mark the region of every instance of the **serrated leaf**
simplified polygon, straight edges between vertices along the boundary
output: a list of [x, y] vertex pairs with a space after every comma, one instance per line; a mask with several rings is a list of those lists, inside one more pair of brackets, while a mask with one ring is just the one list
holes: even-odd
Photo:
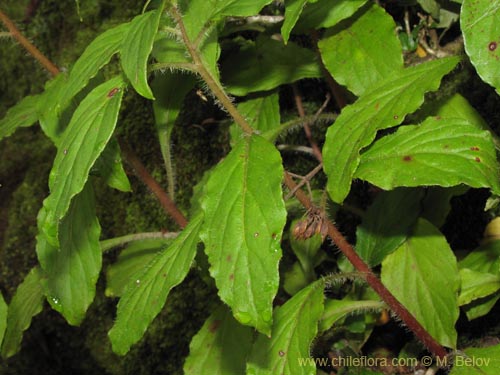
[[368, 311], [372, 312], [384, 309], [386, 306], [384, 302], [371, 300], [352, 300], [346, 299], [342, 300], [332, 299], [325, 299], [324, 310], [319, 326], [319, 331], [323, 332], [332, 327], [337, 322], [344, 318], [353, 314]]
[[206, 321], [203, 326], [193, 338], [190, 345], [190, 352], [184, 365], [184, 375], [191, 375], [208, 374], [229, 375], [245, 374], [245, 368], [246, 358], [251, 347], [253, 335], [252, 329], [239, 324], [233, 317], [230, 310], [225, 306], [219, 306], [210, 316]]
[[0, 119], [0, 140], [11, 135], [17, 128], [24, 127], [28, 127], [32, 125], [37, 121], [39, 117], [37, 109], [38, 103], [40, 99], [40, 95], [35, 95], [25, 97], [15, 105], [8, 110], [4, 118]]
[[129, 180], [123, 167], [120, 148], [117, 140], [112, 138], [100, 156], [96, 161], [93, 169], [98, 175], [102, 177], [109, 186], [123, 192], [130, 192], [131, 188]]
[[334, 2], [330, 0], [318, 0], [317, 2], [308, 4], [303, 10], [294, 30], [298, 32], [305, 32], [311, 29], [327, 28], [335, 25], [339, 22], [351, 16], [362, 6], [368, 1], [366, 0], [338, 0]]
[[401, 188], [392, 191], [382, 192], [378, 194], [374, 202], [368, 209], [363, 219], [362, 224], [358, 226], [356, 233], [356, 252], [372, 267], [378, 265], [384, 258], [395, 250], [405, 241], [417, 219], [419, 215], [421, 200], [423, 196], [423, 190], [418, 190]]
[[454, 365], [449, 375], [496, 375], [500, 373], [500, 345], [495, 345], [484, 348], [468, 348], [456, 354], [453, 361]]
[[307, 359], [310, 355], [310, 346], [318, 331], [318, 322], [322, 315], [324, 299], [323, 292], [324, 280], [318, 280], [296, 294], [283, 305], [275, 310], [273, 329], [270, 338], [260, 334], [254, 345], [247, 366], [247, 375], [271, 375], [278, 374], [287, 375], [291, 374], [296, 375], [311, 375], [316, 374], [314, 361], [302, 363], [298, 362], [300, 358]]
[[396, 132], [377, 141], [361, 155], [361, 160], [355, 175], [356, 177], [370, 182], [384, 189], [391, 189], [398, 186], [438, 185], [448, 187], [464, 184], [473, 187], [490, 187], [495, 193], [500, 193], [500, 178], [495, 149], [489, 132], [480, 130], [466, 121], [454, 118], [429, 118], [421, 124], [400, 127]]
[[88, 178], [89, 171], [104, 149], [112, 134], [116, 124], [122, 96], [124, 83], [120, 77], [115, 77], [94, 89], [80, 104], [74, 113], [70, 123], [64, 133], [59, 145], [58, 151], [49, 178], [50, 195], [44, 200], [45, 216], [43, 221], [39, 221], [39, 229], [43, 231], [46, 238], [52, 246], [58, 247], [58, 223], [65, 215], [69, 207], [72, 198], [82, 190]]
[[307, 4], [308, 0], [287, 0], [285, 3], [285, 19], [283, 24], [281, 28], [281, 33], [285, 44], [287, 43], [290, 35], [291, 31], [295, 25], [305, 5]]
[[23, 332], [28, 329], [34, 316], [41, 312], [43, 307], [44, 295], [41, 284], [41, 277], [39, 268], [34, 267], [18, 287], [9, 305], [7, 316], [7, 326], [2, 344], [1, 353], [3, 358], [9, 358], [19, 351], [22, 338]]
[[389, 128], [400, 124], [406, 115], [414, 111], [422, 104], [425, 92], [434, 90], [438, 88], [441, 78], [457, 64], [458, 58], [452, 57], [425, 63], [417, 66], [404, 69], [381, 81], [371, 88], [353, 104], [344, 108], [334, 124], [328, 129], [323, 149], [324, 169], [328, 177], [328, 192], [334, 201], [340, 203], [344, 200], [350, 189], [352, 179], [360, 160], [359, 152], [373, 141], [378, 130]]
[[500, 56], [500, 0], [464, 0], [461, 9], [460, 22], [464, 40], [464, 46], [466, 52], [481, 78], [496, 89], [497, 93], [500, 93], [500, 66], [499, 62]]
[[474, 300], [488, 296], [496, 292], [500, 289], [500, 278], [498, 274], [485, 273], [474, 271], [466, 268], [460, 270], [461, 284], [461, 289], [458, 301], [460, 306], [470, 303]]
[[8, 306], [5, 301], [2, 294], [0, 292], [0, 343], [2, 343], [5, 333], [7, 325]]
[[121, 63], [124, 72], [134, 88], [139, 94], [148, 99], [154, 99], [153, 94], [147, 82], [147, 61], [153, 47], [153, 43], [158, 29], [161, 15], [164, 9], [162, 5], [158, 9], [144, 13], [135, 17], [131, 22], [130, 26], [123, 37], [123, 41], [120, 53], [121, 57]]
[[457, 333], [454, 327], [459, 315], [458, 303], [457, 299], [460, 282], [456, 259], [445, 238], [433, 225], [423, 219], [419, 219], [413, 234], [405, 243], [382, 262], [381, 278], [383, 283], [435, 339], [442, 345], [452, 348], [456, 348]]
[[139, 241], [135, 241], [121, 251], [116, 262], [107, 268], [106, 273], [106, 287], [105, 294], [109, 297], [121, 297], [127, 284], [129, 284], [133, 276], [146, 267], [157, 254], [161, 250], [166, 248], [172, 241], [163, 239], [144, 239]]
[[200, 214], [191, 220], [181, 233], [168, 248], [156, 255], [146, 268], [135, 274], [125, 290], [118, 304], [117, 317], [114, 325], [108, 334], [110, 338], [114, 352], [120, 355], [126, 354], [132, 345], [141, 339], [147, 328], [164, 306], [168, 295], [171, 289], [183, 281], [187, 274], [196, 253], [199, 237], [198, 233], [204, 217]]
[[[265, 138], [272, 142], [278, 134], [271, 131], [279, 129], [280, 123], [279, 94], [275, 92], [268, 95], [262, 96], [248, 100], [239, 104], [238, 107], [239, 112], [247, 119], [250, 126]], [[239, 126], [235, 123], [233, 123], [230, 128], [231, 139], [232, 143], [236, 143], [243, 136], [243, 132]]]
[[396, 25], [392, 17], [385, 12], [379, 5], [373, 4], [344, 28], [332, 28], [318, 44], [323, 62], [328, 70], [339, 84], [344, 85], [357, 96], [361, 95], [372, 86], [383, 79], [389, 77], [399, 70], [403, 70], [403, 63], [402, 48], [395, 32]]
[[259, 36], [255, 42], [249, 41], [242, 45], [239, 51], [231, 55], [231, 60], [223, 61], [221, 70], [224, 84], [229, 92], [234, 95], [243, 96], [251, 92], [270, 90], [282, 84], [291, 83], [300, 79], [321, 77], [322, 74], [314, 53], [291, 42], [285, 46], [280, 42], [267, 37]]
[[[102, 259], [102, 252], [99, 244], [100, 226], [95, 213], [95, 205], [92, 187], [88, 182], [86, 186], [72, 201], [66, 216], [59, 224], [59, 246], [52, 246], [41, 232], [37, 237], [37, 254], [45, 276], [42, 283], [48, 300], [53, 309], [61, 313], [70, 324], [79, 325], [85, 316], [86, 311], [94, 299], [96, 283], [101, 269]], [[39, 216], [43, 217], [45, 209], [43, 207]]]
[[202, 205], [205, 215], [205, 221], [200, 235], [205, 245], [205, 251], [211, 264], [210, 273], [215, 280], [221, 299], [230, 306], [236, 319], [243, 324], [254, 326], [259, 331], [267, 334], [271, 331], [272, 317], [272, 302], [277, 291], [279, 283], [278, 263], [281, 257], [280, 239], [286, 220], [286, 211], [282, 196], [281, 183], [283, 171], [280, 154], [273, 145], [259, 136], [253, 135], [240, 140], [229, 154], [212, 172], [206, 185]]

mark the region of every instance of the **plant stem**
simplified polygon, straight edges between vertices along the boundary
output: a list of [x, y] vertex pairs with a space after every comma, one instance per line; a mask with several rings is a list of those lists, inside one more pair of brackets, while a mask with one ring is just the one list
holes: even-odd
[[201, 55], [189, 38], [180, 14], [176, 6], [172, 6], [170, 10], [172, 16], [181, 30], [181, 34], [185, 45], [191, 57], [199, 75], [207, 85], [215, 96], [220, 102], [221, 104], [229, 113], [246, 134], [253, 134], [253, 129], [239, 112], [219, 83], [217, 79], [213, 77], [211, 73], [205, 66], [202, 60]]
[[[360, 257], [353, 248], [330, 220], [327, 220], [328, 234], [335, 244], [354, 266], [357, 270], [363, 274], [367, 282], [390, 308], [427, 348], [437, 357], [444, 358], [447, 354], [445, 348], [438, 343], [416, 319], [394, 296], [377, 277], [369, 267]], [[312, 203], [304, 192], [300, 190], [295, 191], [295, 196], [307, 210], [312, 207]], [[296, 184], [288, 173], [285, 171], [285, 183], [290, 190], [295, 189]]]
[[0, 10], [0, 19], [9, 31], [14, 38], [37, 60], [54, 76], [59, 75], [60, 71], [55, 65], [34, 46], [28, 39], [24, 37], [7, 15]]
[[140, 233], [130, 234], [114, 238], [104, 240], [100, 241], [101, 250], [104, 252], [109, 250], [112, 248], [124, 245], [128, 243], [145, 239], [172, 239], [178, 236], [178, 232], [144, 232]]
[[138, 178], [146, 185], [157, 198], [167, 214], [171, 216], [178, 225], [183, 228], [187, 225], [188, 221], [172, 200], [155, 179], [151, 176], [142, 163], [132, 150], [126, 145], [120, 142], [120, 146], [127, 162], [130, 164]]

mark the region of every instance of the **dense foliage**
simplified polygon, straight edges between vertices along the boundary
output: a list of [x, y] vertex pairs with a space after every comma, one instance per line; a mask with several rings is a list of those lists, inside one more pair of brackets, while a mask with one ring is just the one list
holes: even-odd
[[[479, 0], [384, 2], [361, 0], [293, 0], [282, 3], [265, 0], [168, 0], [147, 2], [142, 13], [97, 35], [66, 73], [41, 61], [54, 75], [40, 94], [27, 96], [8, 110], [0, 125], [0, 141], [21, 128], [37, 124], [56, 149], [48, 181], [49, 191], [37, 213], [36, 250], [38, 263], [26, 276], [8, 303], [0, 299], [1, 356], [8, 358], [19, 352], [23, 335], [46, 302], [71, 325], [80, 326], [95, 298], [99, 276], [105, 274], [106, 297], [117, 298], [116, 319], [108, 334], [114, 353], [124, 356], [140, 340], [167, 303], [171, 290], [183, 282], [193, 268], [219, 295], [207, 320], [193, 338], [183, 369], [185, 374], [314, 374], [340, 370], [346, 373], [395, 373], [415, 367], [456, 365], [449, 372], [496, 374], [500, 366], [500, 345], [483, 348], [460, 344], [469, 322], [487, 317], [500, 297], [500, 241], [493, 230], [477, 249], [457, 247], [443, 234], [453, 198], [478, 189], [489, 192], [485, 209], [494, 218], [500, 197], [499, 140], [494, 123], [482, 118], [472, 104], [458, 92], [461, 76], [471, 63], [481, 79], [500, 93], [500, 1]], [[219, 107], [226, 115], [219, 126], [226, 127], [231, 146], [227, 155], [204, 174], [193, 190], [189, 209], [180, 209], [175, 197], [175, 171], [190, 167], [176, 164], [172, 157], [172, 133], [191, 99]], [[173, 220], [167, 231], [133, 233], [103, 239], [96, 192], [103, 184], [129, 195], [132, 189], [122, 157], [159, 200], [159, 204]], [[120, 117], [127, 109], [126, 97], [132, 90], [147, 100], [153, 109], [156, 133], [167, 176], [167, 193], [138, 159], [120, 128]], [[414, 334], [384, 359], [414, 359], [389, 368], [389, 364], [337, 366], [334, 360], [368, 354], [367, 343], [376, 339], [376, 325], [385, 324], [387, 315]], [[290, 114], [292, 96], [300, 117]], [[118, 256], [105, 258], [115, 248], [121, 249]], [[466, 324], [457, 324], [462, 310]], [[28, 41], [27, 51], [35, 54]]]

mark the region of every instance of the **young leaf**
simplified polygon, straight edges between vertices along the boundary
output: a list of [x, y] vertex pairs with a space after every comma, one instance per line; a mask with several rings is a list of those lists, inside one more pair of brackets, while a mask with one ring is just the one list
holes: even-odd
[[369, 265], [373, 267], [379, 264], [388, 255], [398, 248], [405, 240], [409, 234], [419, 215], [420, 207], [420, 203], [423, 196], [423, 190], [407, 189], [401, 188], [391, 191], [381, 192], [376, 198], [374, 202], [369, 208], [363, 218], [362, 224], [358, 226], [356, 234], [356, 251]]
[[392, 75], [396, 72], [403, 69], [403, 63], [402, 48], [395, 32], [396, 25], [392, 17], [385, 12], [379, 5], [373, 4], [368, 8], [347, 27], [342, 29], [332, 28], [318, 44], [325, 66], [339, 84], [344, 85], [357, 96], [361, 95], [372, 86], [383, 79]]
[[121, 62], [124, 72], [134, 88], [139, 94], [149, 99], [154, 99], [153, 94], [147, 82], [147, 61], [153, 47], [153, 43], [158, 29], [161, 15], [164, 9], [162, 5], [158, 9], [144, 13], [136, 17], [131, 21], [130, 26], [123, 37], [123, 44], [120, 52], [121, 56]]
[[488, 187], [498, 194], [500, 190], [500, 177], [495, 149], [489, 132], [480, 130], [466, 121], [459, 119], [429, 118], [420, 125], [406, 126], [401, 127], [393, 134], [387, 136], [374, 143], [366, 152], [362, 153], [360, 163], [355, 175], [356, 177], [370, 182], [384, 189], [392, 189], [398, 186], [438, 185], [447, 187], [463, 184], [473, 187]]
[[285, 44], [287, 43], [290, 35], [291, 31], [295, 25], [302, 11], [308, 0], [287, 0], [285, 4], [285, 19], [283, 24], [281, 28], [281, 33]]
[[82, 190], [88, 178], [89, 171], [104, 149], [112, 134], [116, 124], [121, 101], [124, 84], [121, 77], [115, 77], [94, 89], [79, 105], [61, 139], [49, 180], [50, 195], [44, 200], [45, 214], [43, 221], [39, 222], [39, 227], [44, 233], [47, 239], [52, 246], [58, 247], [58, 223], [65, 215], [69, 207], [72, 198]]
[[417, 109], [423, 101], [425, 92], [437, 89], [441, 78], [457, 64], [458, 58], [452, 57], [429, 62], [402, 70], [379, 82], [369, 90], [353, 104], [344, 108], [334, 124], [328, 129], [323, 150], [325, 172], [328, 176], [328, 191], [334, 201], [340, 203], [344, 200], [350, 189], [352, 179], [360, 160], [359, 152], [373, 141], [378, 130], [395, 126], [401, 123], [406, 115]]
[[190, 375], [209, 374], [228, 375], [245, 374], [245, 368], [246, 358], [251, 348], [253, 333], [251, 328], [239, 324], [233, 317], [230, 310], [224, 305], [218, 308], [212, 313], [198, 333], [193, 338], [190, 345], [190, 352], [184, 365], [184, 375]]
[[321, 77], [322, 73], [313, 52], [290, 42], [285, 46], [280, 42], [267, 37], [259, 36], [255, 42], [247, 41], [231, 59], [222, 63], [221, 69], [224, 82], [229, 92], [235, 95], [244, 96], [251, 92], [269, 90], [286, 83], [291, 83], [300, 79]]
[[157, 254], [147, 267], [135, 274], [125, 290], [118, 304], [117, 317], [114, 325], [108, 334], [110, 338], [114, 352], [120, 355], [126, 354], [132, 345], [141, 338], [149, 325], [162, 309], [165, 303], [170, 290], [181, 282], [186, 276], [196, 253], [200, 227], [204, 217], [200, 214], [191, 220], [181, 233], [167, 249]]
[[40, 99], [40, 95], [36, 95], [32, 96], [27, 96], [24, 98], [14, 106], [10, 108], [4, 118], [0, 119], [0, 140], [12, 134], [17, 128], [24, 127], [28, 127], [34, 124], [39, 119], [37, 108], [38, 103]]
[[36, 315], [41, 312], [43, 307], [44, 295], [41, 284], [41, 271], [35, 266], [18, 287], [15, 294], [12, 299], [8, 309], [7, 318], [7, 326], [1, 348], [1, 353], [3, 358], [9, 358], [19, 351], [23, 333], [30, 326], [32, 318]]
[[[95, 213], [95, 205], [92, 187], [88, 182], [85, 187], [72, 201], [67, 214], [59, 224], [59, 246], [52, 246], [41, 233], [37, 237], [37, 254], [44, 273], [43, 285], [47, 296], [47, 300], [55, 310], [60, 312], [71, 325], [79, 325], [85, 316], [86, 310], [94, 299], [96, 283], [101, 269], [102, 259], [102, 252], [99, 244], [100, 226]], [[44, 208], [42, 208], [42, 217]]]
[[118, 190], [125, 192], [130, 192], [131, 188], [129, 180], [124, 170], [121, 157], [120, 147], [116, 139], [111, 139], [110, 141], [98, 159], [97, 159], [93, 169], [102, 177], [109, 186]]
[[2, 294], [0, 292], [0, 343], [2, 343], [5, 333], [7, 325], [8, 306], [5, 301]]
[[[272, 133], [272, 129], [278, 129], [280, 122], [279, 99], [278, 93], [271, 93], [271, 94], [248, 100], [239, 104], [238, 109], [243, 116], [249, 120], [249, 125], [269, 141], [273, 142], [276, 135]], [[230, 129], [231, 139], [232, 143], [237, 143], [243, 135], [241, 128], [237, 124], [233, 123]], [[273, 137], [266, 138], [268, 135]]]
[[133, 276], [145, 268], [150, 262], [161, 250], [166, 248], [173, 241], [162, 239], [144, 239], [140, 241], [135, 241], [130, 245], [123, 249], [118, 257], [117, 261], [107, 268], [106, 275], [106, 287], [105, 294], [109, 297], [120, 297]]
[[276, 374], [289, 375], [308, 375], [316, 373], [314, 362], [303, 364], [299, 362], [300, 358], [310, 358], [310, 346], [318, 331], [318, 322], [322, 315], [324, 299], [323, 292], [324, 280], [318, 280], [296, 294], [282, 306], [276, 309], [274, 316], [273, 330], [270, 338], [260, 334], [254, 344], [247, 367], [247, 375], [272, 375]]
[[381, 310], [387, 307], [384, 302], [371, 300], [353, 300], [345, 299], [341, 300], [333, 299], [326, 299], [324, 305], [324, 311], [319, 324], [319, 331], [323, 332], [331, 328], [334, 324], [340, 320], [357, 312], [371, 312]]
[[259, 136], [254, 135], [246, 137], [238, 142], [230, 153], [212, 172], [206, 185], [202, 205], [205, 215], [205, 221], [200, 235], [206, 247], [205, 249], [211, 265], [210, 272], [216, 283], [221, 299], [231, 307], [237, 320], [244, 324], [253, 326], [262, 333], [270, 334], [272, 320], [272, 302], [277, 291], [279, 282], [278, 265], [281, 255], [280, 240], [286, 220], [286, 211], [282, 196], [281, 183], [283, 171], [280, 155], [273, 145]]
[[454, 366], [449, 375], [496, 375], [500, 373], [500, 344], [488, 347], [482, 348], [468, 348], [463, 351], [463, 353], [458, 353], [454, 358]]
[[384, 284], [394, 295], [416, 318], [422, 325], [440, 344], [452, 348], [456, 347], [457, 334], [454, 327], [459, 315], [457, 296], [460, 282], [456, 259], [446, 240], [438, 230], [425, 220], [420, 218], [411, 237], [393, 253], [386, 257], [382, 264], [381, 277]]
[[500, 0], [464, 0], [461, 10], [460, 20], [462, 33], [463, 33], [465, 50], [476, 69], [480, 77], [486, 82], [495, 87], [497, 93], [500, 93], [500, 70], [498, 62], [500, 58], [500, 15], [499, 11], [500, 7]]

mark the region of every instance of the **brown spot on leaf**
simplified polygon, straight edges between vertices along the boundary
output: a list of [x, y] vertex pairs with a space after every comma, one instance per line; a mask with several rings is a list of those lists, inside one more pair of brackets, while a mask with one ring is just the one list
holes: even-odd
[[488, 49], [491, 51], [495, 51], [497, 47], [497, 42], [492, 41], [492, 43], [491, 41], [488, 45]]
[[277, 237], [276, 233], [272, 233], [272, 238], [274, 241]]
[[393, 117], [396, 121], [399, 117], [398, 115], [394, 115]]
[[234, 280], [234, 274], [230, 274], [229, 279], [229, 280], [233, 281], [231, 280]]
[[232, 260], [232, 256], [230, 255], [229, 254], [226, 258], [227, 262], [231, 262]]
[[440, 120], [443, 118], [440, 116], [435, 116], [435, 119], [439, 121]]
[[283, 357], [285, 354], [285, 352], [281, 350], [280, 350], [278, 354], [279, 354], [280, 357]]
[[378, 110], [380, 106], [380, 103], [376, 103], [375, 106], [375, 110]]
[[404, 155], [406, 156], [403, 156], [403, 161], [408, 162], [412, 161], [413, 160], [412, 156], [408, 155]]
[[475, 157], [475, 159], [473, 159], [477, 162], [481, 162], [481, 159], [479, 157]]
[[114, 88], [108, 92], [107, 97], [110, 98], [114, 96], [119, 90], [119, 88]]
[[220, 325], [221, 321], [219, 320], [214, 320], [209, 327], [209, 332], [214, 333], [215, 333]]
[[479, 151], [480, 150], [479, 147], [475, 146], [472, 146], [470, 149], [470, 150], [475, 151]]

